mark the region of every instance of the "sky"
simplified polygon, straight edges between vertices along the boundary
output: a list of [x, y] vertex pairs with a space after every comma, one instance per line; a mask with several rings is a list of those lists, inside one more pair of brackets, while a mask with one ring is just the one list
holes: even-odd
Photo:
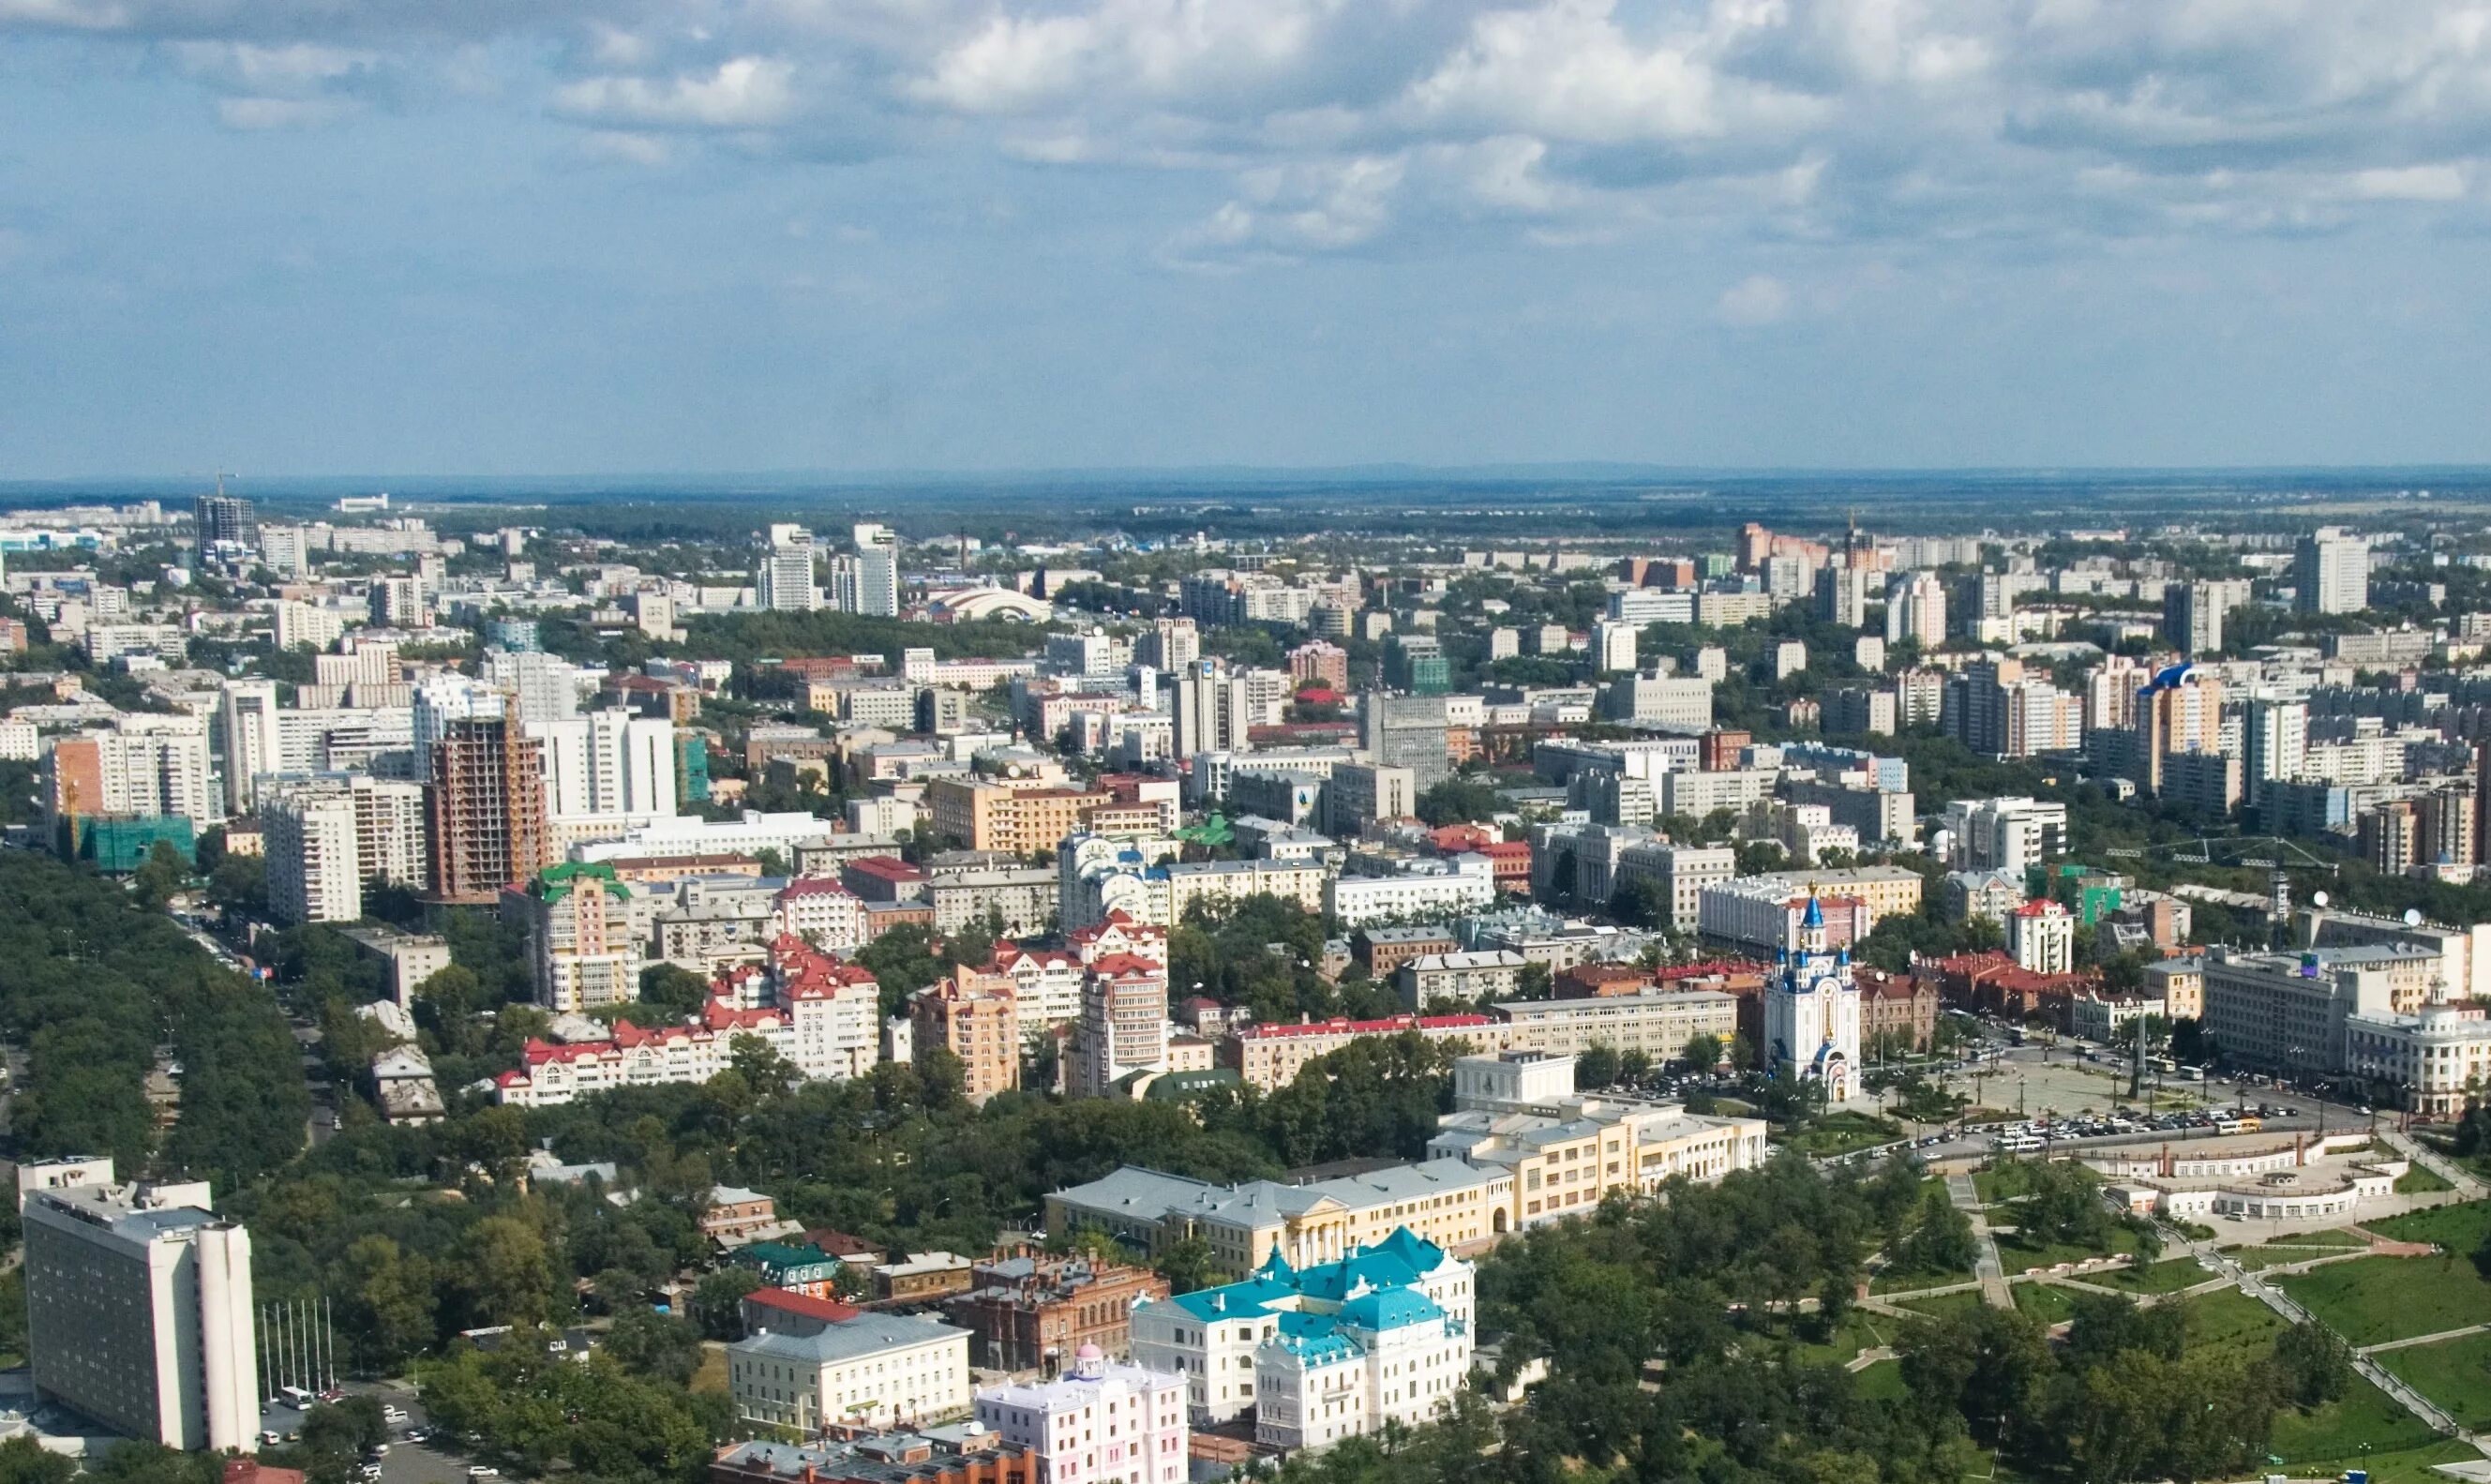
[[0, 480], [133, 475], [480, 475], [1630, 462], [1777, 468], [2484, 463], [2491, 446], [2491, 4], [2449, 0], [0, 0]]

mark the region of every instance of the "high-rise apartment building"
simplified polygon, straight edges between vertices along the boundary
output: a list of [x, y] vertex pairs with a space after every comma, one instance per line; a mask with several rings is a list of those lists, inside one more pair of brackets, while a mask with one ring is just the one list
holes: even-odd
[[1995, 757], [2027, 757], [2081, 746], [2083, 740], [2083, 700], [2061, 690], [2045, 678], [2026, 675], [2020, 660], [1994, 657], [1968, 666], [1963, 674], [1948, 682], [1941, 707], [1941, 728], [1975, 752]]
[[1199, 631], [1194, 619], [1183, 617], [1162, 617], [1154, 621], [1150, 628], [1136, 637], [1133, 660], [1137, 663], [1151, 666], [1165, 674], [1179, 672], [1193, 664], [1200, 657]]
[[223, 793], [228, 813], [247, 816], [254, 809], [254, 779], [281, 770], [280, 723], [276, 683], [265, 679], [229, 680], [225, 684], [219, 713], [220, 736], [223, 753]]
[[2166, 641], [2190, 659], [2213, 655], [2223, 649], [2224, 597], [2228, 590], [2224, 586], [2204, 582], [2173, 583], [2164, 589], [2163, 631]]
[[223, 791], [214, 788], [207, 725], [201, 716], [143, 714], [123, 715], [113, 727], [57, 739], [44, 757], [43, 795], [52, 823], [71, 817], [132, 819], [180, 817], [200, 825], [224, 819]]
[[814, 538], [808, 531], [795, 525], [773, 525], [755, 573], [756, 605], [767, 611], [810, 611], [820, 605], [820, 594], [814, 580]]
[[527, 649], [489, 651], [483, 671], [487, 682], [513, 698], [505, 713], [521, 723], [559, 722], [578, 715], [582, 668], [559, 655]]
[[2219, 754], [2222, 749], [2222, 684], [2213, 674], [2184, 664], [2162, 670], [2138, 698], [2131, 778], [2142, 790], [2156, 797], [2163, 792], [2165, 761], [2172, 755], [2186, 753]]
[[857, 549], [852, 604], [841, 605], [863, 615], [895, 617], [900, 611], [898, 570], [898, 538], [889, 528], [872, 522], [854, 525], [851, 533]]
[[363, 887], [357, 850], [353, 800], [342, 790], [272, 788], [262, 809], [263, 854], [270, 912], [278, 921], [290, 924], [358, 920], [363, 915]]
[[1250, 720], [1247, 686], [1242, 677], [1231, 675], [1223, 661], [1215, 657], [1196, 659], [1172, 679], [1175, 754], [1184, 760], [1204, 752], [1243, 750], [1246, 743]]
[[1168, 1003], [1167, 970], [1162, 964], [1128, 955], [1114, 955], [1088, 966], [1084, 980], [1073, 1086], [1080, 1095], [1104, 1096], [1120, 1079], [1136, 1072], [1164, 1069], [1167, 1062]]
[[206, 1182], [173, 1186], [115, 1185], [109, 1159], [73, 1159], [20, 1167], [18, 1181], [23, 1235], [27, 1345], [36, 1393], [129, 1436], [185, 1451], [256, 1449], [260, 1400], [249, 1237], [246, 1228], [212, 1212]]
[[433, 618], [425, 580], [419, 574], [381, 575], [372, 579], [366, 590], [366, 610], [370, 623], [385, 627], [409, 628], [429, 626]]
[[1858, 628], [1865, 626], [1871, 576], [1867, 569], [1847, 565], [1824, 567], [1817, 575], [1816, 588], [1818, 617], [1826, 621], [1845, 627]]
[[427, 791], [432, 893], [444, 902], [491, 903], [505, 887], [526, 881], [548, 862], [548, 838], [540, 743], [506, 720], [496, 717], [452, 720], [431, 747]]
[[1916, 571], [1897, 575], [1890, 585], [1887, 596], [1886, 637], [1890, 645], [1909, 639], [1915, 640], [1924, 652], [1942, 648], [1947, 634], [1947, 597], [1944, 583], [1935, 572]]
[[1594, 622], [1592, 652], [1596, 669], [1604, 673], [1632, 673], [1637, 669], [1638, 659], [1637, 650], [1638, 630], [1632, 624], [1602, 618]]
[[576, 1013], [595, 1006], [625, 1003], [637, 999], [642, 967], [640, 924], [634, 921], [631, 891], [609, 864], [559, 864], [543, 870], [524, 891], [505, 900], [523, 914], [529, 925], [531, 955], [539, 1003], [553, 1013]]
[[2309, 717], [2306, 702], [2260, 697], [2248, 701], [2242, 724], [2244, 796], [2252, 805], [2262, 802], [2271, 784], [2298, 779], [2302, 775], [2306, 762]]
[[375, 778], [366, 773], [330, 773], [311, 777], [274, 775], [264, 780], [260, 801], [265, 870], [272, 913], [285, 922], [352, 921], [365, 916], [368, 891], [381, 884], [424, 890], [429, 878], [426, 792], [422, 784]]
[[2336, 527], [2324, 527], [2301, 538], [2296, 547], [2294, 569], [2297, 607], [2304, 613], [2357, 613], [2368, 607], [2369, 555], [2365, 539]]
[[673, 723], [620, 710], [606, 710], [557, 721], [528, 723], [525, 734], [540, 744], [548, 817], [556, 827], [609, 819], [618, 826], [675, 816], [678, 807], [677, 746]]
[[911, 1000], [912, 1043], [921, 1059], [930, 1047], [951, 1051], [962, 1063], [964, 1094], [972, 1103], [982, 1103], [994, 1094], [1019, 1087], [1020, 1035], [1013, 980], [1002, 975], [988, 975], [966, 968], [922, 991]]

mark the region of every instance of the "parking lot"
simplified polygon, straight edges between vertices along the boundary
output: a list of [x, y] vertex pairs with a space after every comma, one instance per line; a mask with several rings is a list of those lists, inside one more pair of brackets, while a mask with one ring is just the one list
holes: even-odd
[[[402, 1413], [403, 1420], [392, 1422], [388, 1451], [376, 1460], [377, 1471], [364, 1476], [372, 1484], [465, 1484], [470, 1465], [466, 1458], [436, 1445], [428, 1437], [428, 1423], [411, 1386], [399, 1384], [348, 1383], [338, 1395], [370, 1395]], [[286, 1441], [302, 1427], [304, 1413], [282, 1404], [271, 1404], [262, 1414], [263, 1442], [271, 1433]]]

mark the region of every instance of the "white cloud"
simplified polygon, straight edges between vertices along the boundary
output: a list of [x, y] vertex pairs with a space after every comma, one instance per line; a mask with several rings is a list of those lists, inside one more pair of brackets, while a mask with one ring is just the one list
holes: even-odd
[[2449, 202], [2463, 199], [2467, 193], [2466, 172], [2451, 163], [2364, 169], [2354, 173], [2350, 182], [2353, 194], [2360, 199], [2427, 202]]
[[212, 42], [181, 42], [171, 47], [177, 64], [189, 74], [246, 95], [298, 97], [317, 93], [373, 71], [379, 60], [370, 49], [337, 47], [299, 42], [279, 45]]
[[219, 120], [225, 128], [245, 131], [263, 131], [322, 127], [335, 122], [351, 112], [353, 105], [344, 100], [258, 97], [248, 96], [219, 99], [216, 107]]
[[592, 160], [653, 167], [666, 163], [671, 157], [664, 140], [648, 134], [620, 130], [596, 130], [584, 135], [580, 142], [581, 155]]
[[1716, 313], [1723, 322], [1734, 326], [1750, 327], [1773, 324], [1786, 318], [1791, 308], [1791, 292], [1780, 279], [1766, 275], [1754, 275], [1722, 291], [1716, 306]]
[[1599, 143], [1718, 138], [1736, 127], [1778, 131], [1819, 115], [1823, 105], [1773, 86], [1724, 74], [1714, 56], [1730, 38], [1771, 18], [1777, 8], [1724, 6], [1713, 16], [1715, 26], [1687, 30], [1645, 45], [1630, 38], [1613, 15], [1613, 0], [1559, 0], [1533, 8], [1491, 12], [1478, 18], [1464, 46], [1408, 93], [1407, 105], [1419, 118], [1482, 122], [1493, 127], [1527, 130], [1547, 137]]
[[103, 31], [123, 29], [134, 23], [130, 8], [113, 0], [0, 0], [0, 27], [20, 26], [34, 28]]
[[784, 123], [796, 112], [795, 69], [785, 59], [749, 55], [734, 58], [706, 73], [682, 73], [659, 79], [632, 76], [597, 76], [568, 85], [555, 95], [559, 110], [582, 118], [647, 126], [738, 130], [768, 128]]
[[2389, 213], [2436, 213], [2491, 227], [2475, 162], [2491, 137], [2491, 0], [566, 0], [536, 7], [464, 0], [0, 0], [0, 30], [79, 31], [161, 46], [236, 128], [294, 127], [337, 117], [384, 89], [393, 108], [535, 89], [594, 158], [673, 157], [701, 146], [659, 134], [707, 130], [746, 157], [839, 163], [893, 150], [963, 150], [1025, 167], [1133, 172], [1133, 192], [1177, 191], [1144, 173], [1209, 176], [1220, 207], [1182, 239], [1181, 256], [1456, 247], [1482, 233], [1555, 245], [1652, 233], [1806, 243], [2003, 240], [2031, 244], [2171, 233], [2307, 232]]

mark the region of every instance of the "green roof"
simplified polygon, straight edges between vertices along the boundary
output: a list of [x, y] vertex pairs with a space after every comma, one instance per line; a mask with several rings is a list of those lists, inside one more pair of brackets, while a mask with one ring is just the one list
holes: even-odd
[[596, 882], [617, 900], [629, 900], [630, 888], [621, 882], [613, 866], [603, 862], [567, 862], [545, 867], [537, 880], [537, 894], [541, 900], [550, 903], [562, 900], [576, 886], [584, 882]]

